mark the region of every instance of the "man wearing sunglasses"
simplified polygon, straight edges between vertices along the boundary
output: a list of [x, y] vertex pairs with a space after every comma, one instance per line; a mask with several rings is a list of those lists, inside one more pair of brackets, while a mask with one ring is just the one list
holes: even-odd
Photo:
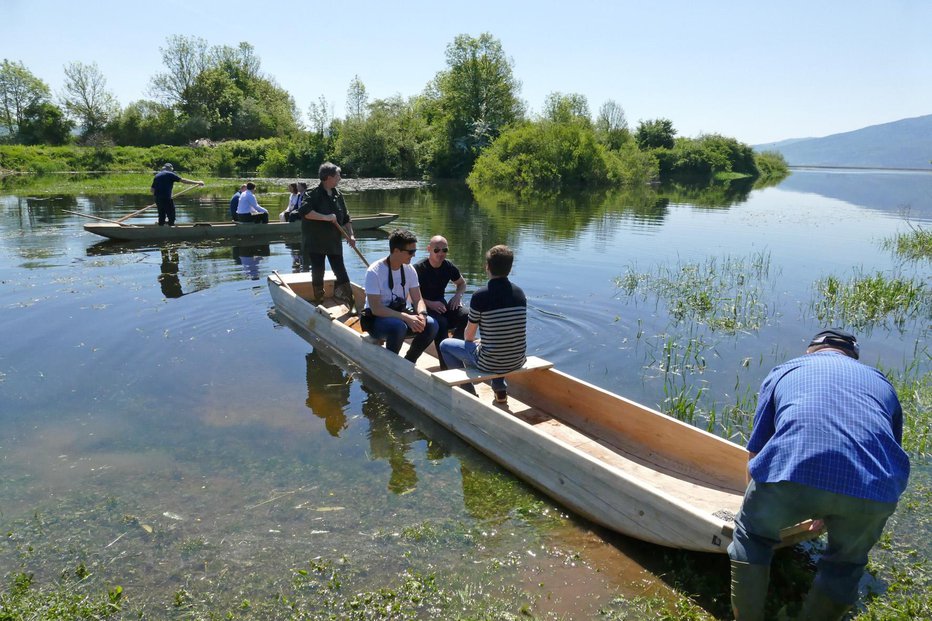
[[[462, 304], [462, 298], [466, 288], [466, 282], [459, 270], [448, 258], [449, 244], [444, 237], [437, 235], [432, 237], [427, 247], [428, 257], [415, 264], [420, 284], [421, 294], [425, 301], [428, 314], [438, 323], [438, 330], [434, 342], [440, 361], [441, 370], [447, 368], [442, 356], [439, 356], [441, 341], [449, 336], [451, 329], [453, 338], [462, 339], [469, 315]], [[448, 302], [445, 298], [445, 290], [451, 281], [457, 289]]]
[[396, 229], [389, 235], [389, 256], [372, 264], [367, 270], [365, 280], [366, 305], [363, 314], [363, 326], [373, 337], [385, 340], [387, 349], [396, 353], [400, 352], [404, 340], [410, 331], [414, 337], [404, 358], [414, 363], [433, 340], [437, 332], [437, 322], [428, 315], [427, 308], [421, 295], [418, 275], [411, 262], [417, 250], [417, 237], [406, 229]]

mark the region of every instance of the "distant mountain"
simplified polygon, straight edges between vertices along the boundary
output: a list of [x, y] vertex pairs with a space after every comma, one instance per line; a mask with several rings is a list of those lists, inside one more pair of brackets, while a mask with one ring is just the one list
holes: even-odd
[[791, 166], [839, 166], [893, 168], [913, 168], [932, 169], [932, 114], [868, 127], [853, 131], [817, 138], [790, 139], [778, 142], [752, 146], [757, 152], [769, 150], [780, 151]]

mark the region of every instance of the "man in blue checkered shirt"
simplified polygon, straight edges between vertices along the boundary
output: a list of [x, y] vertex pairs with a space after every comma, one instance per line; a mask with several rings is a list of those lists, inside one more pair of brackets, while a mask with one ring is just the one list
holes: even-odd
[[818, 563], [814, 582], [797, 619], [839, 620], [857, 600], [857, 589], [871, 548], [877, 542], [907, 483], [910, 462], [902, 447], [902, 411], [895, 390], [880, 371], [858, 362], [859, 347], [854, 335], [834, 329], [821, 332], [812, 339], [805, 355], [775, 367], [761, 385], [753, 431], [747, 447], [749, 454], [749, 485], [736, 520], [733, 540], [727, 551], [731, 559], [731, 599], [733, 611], [739, 621], [763, 620], [771, 557], [781, 529], [813, 518], [828, 532], [827, 548]]

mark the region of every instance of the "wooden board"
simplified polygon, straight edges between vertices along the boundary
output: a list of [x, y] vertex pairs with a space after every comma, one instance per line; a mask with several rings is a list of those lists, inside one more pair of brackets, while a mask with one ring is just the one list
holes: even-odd
[[524, 365], [520, 368], [507, 373], [490, 373], [471, 368], [451, 369], [433, 373], [434, 379], [451, 386], [480, 382], [501, 377], [510, 377], [516, 374], [529, 371], [548, 369], [553, 368], [553, 363], [535, 356], [528, 356]]

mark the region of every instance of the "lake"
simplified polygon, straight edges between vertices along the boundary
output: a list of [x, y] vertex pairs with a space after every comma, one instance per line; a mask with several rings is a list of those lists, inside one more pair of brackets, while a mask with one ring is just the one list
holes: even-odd
[[[159, 618], [175, 611], [282, 614], [290, 601], [332, 612], [357, 592], [384, 598], [388, 588], [410, 604], [422, 588], [455, 609], [516, 613], [523, 607], [536, 616], [592, 617], [618, 595], [672, 597], [665, 575], [676, 562], [712, 564], [727, 590], [727, 558], [679, 554], [604, 532], [533, 491], [329, 353], [316, 350], [276, 322], [264, 276], [295, 269], [296, 244], [232, 245], [226, 242], [144, 247], [106, 242], [82, 230], [85, 220], [64, 209], [115, 219], [148, 204], [145, 187], [135, 194], [47, 196], [11, 189], [0, 197], [0, 312], [5, 326], [0, 349], [0, 516], [7, 541], [0, 554], [4, 574], [22, 568], [47, 582], [83, 563], [102, 587], [121, 584], [133, 608]], [[444, 234], [472, 292], [484, 282], [483, 252], [501, 242], [517, 253], [512, 278], [529, 297], [529, 353], [551, 360], [563, 371], [664, 411], [686, 401], [697, 405], [695, 422], [743, 444], [750, 421], [745, 407], [771, 366], [799, 354], [819, 329], [817, 282], [880, 273], [925, 283], [924, 310], [904, 318], [858, 325], [863, 361], [892, 371], [929, 370], [930, 263], [899, 260], [883, 243], [913, 227], [932, 228], [932, 174], [913, 172], [798, 170], [776, 187], [707, 192], [668, 188], [531, 200], [505, 195], [475, 197], [460, 185], [346, 193], [350, 213], [395, 212], [424, 246], [432, 234]], [[693, 288], [684, 275], [742, 282], [741, 303], [733, 303], [727, 323], [717, 311], [698, 315], [677, 305]], [[236, 180], [228, 189], [195, 190], [178, 199], [179, 222], [223, 220]], [[371, 262], [387, 255], [387, 234], [360, 235], [359, 249]], [[908, 545], [929, 551], [929, 520], [908, 530]], [[259, 193], [259, 202], [276, 215], [287, 203], [286, 193]], [[344, 257], [352, 279], [361, 283], [365, 266], [348, 250]], [[920, 464], [910, 484], [928, 487], [930, 469]]]

